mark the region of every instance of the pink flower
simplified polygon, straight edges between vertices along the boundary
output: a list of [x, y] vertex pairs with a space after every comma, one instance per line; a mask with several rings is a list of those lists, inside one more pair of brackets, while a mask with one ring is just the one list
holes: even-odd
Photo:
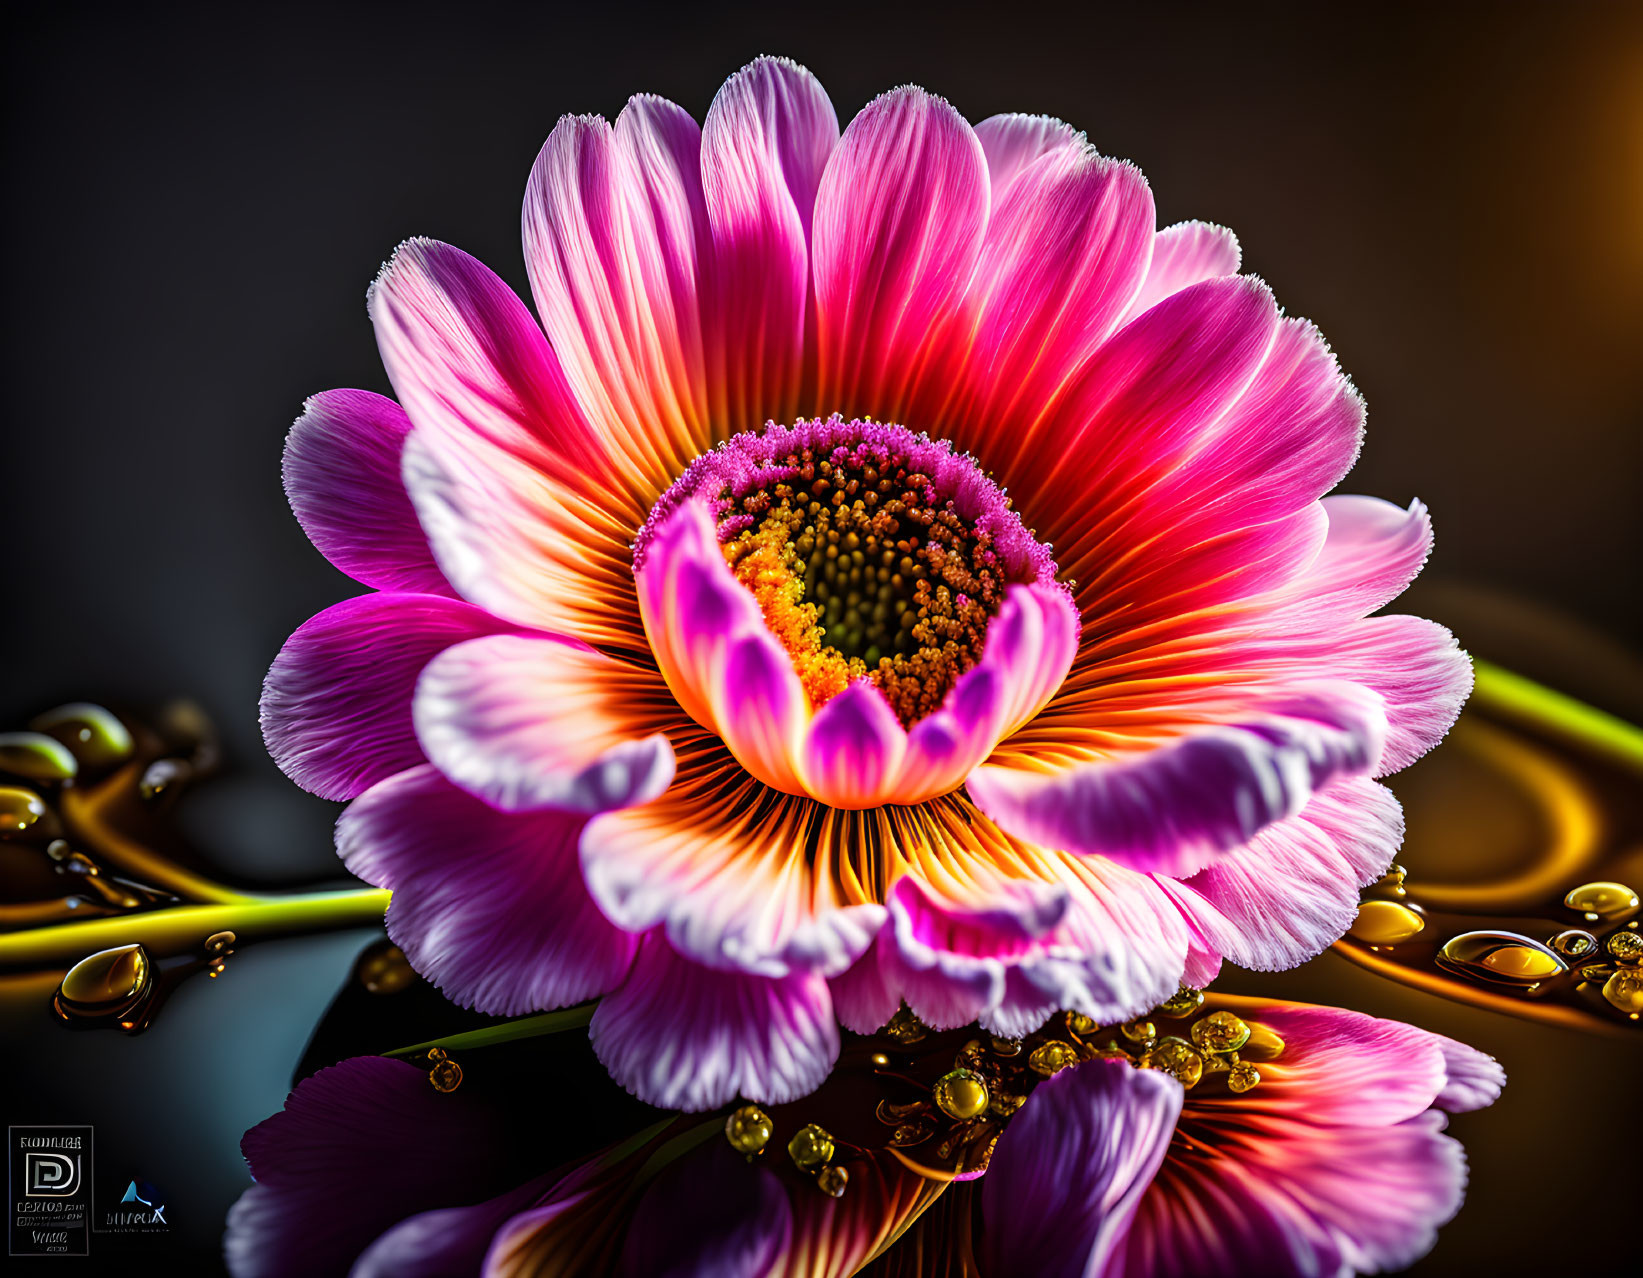
[[727, 81], [701, 128], [678, 106], [641, 95], [617, 119], [565, 118], [542, 149], [525, 195], [524, 252], [541, 322], [482, 264], [426, 239], [404, 244], [370, 292], [370, 311], [399, 403], [351, 390], [315, 396], [291, 433], [285, 477], [298, 518], [332, 562], [378, 592], [338, 604], [298, 629], [271, 670], [262, 709], [270, 751], [300, 785], [351, 804], [338, 829], [348, 868], [395, 893], [387, 926], [417, 968], [459, 1002], [504, 1015], [602, 997], [591, 1036], [612, 1075], [650, 1101], [681, 1109], [796, 1097], [820, 1083], [838, 1050], [838, 1024], [871, 1031], [904, 1001], [929, 1024], [1024, 1032], [1061, 1007], [1111, 1022], [1212, 977], [1223, 957], [1259, 969], [1297, 964], [1339, 936], [1401, 839], [1399, 805], [1374, 778], [1407, 765], [1445, 733], [1470, 687], [1470, 666], [1445, 630], [1415, 617], [1367, 617], [1406, 586], [1430, 549], [1427, 513], [1361, 497], [1323, 498], [1356, 456], [1364, 409], [1315, 329], [1282, 315], [1226, 230], [1196, 222], [1158, 230], [1145, 179], [1054, 120], [1000, 115], [972, 128], [945, 100], [905, 87], [871, 102], [840, 136], [831, 102], [805, 69], [763, 58]]

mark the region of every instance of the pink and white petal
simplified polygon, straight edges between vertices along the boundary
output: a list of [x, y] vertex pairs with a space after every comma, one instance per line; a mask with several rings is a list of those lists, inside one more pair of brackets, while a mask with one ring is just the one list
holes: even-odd
[[857, 1034], [871, 1035], [886, 1025], [900, 1007], [902, 1000], [899, 988], [892, 984], [879, 958], [880, 940], [847, 969], [828, 980], [837, 1019], [843, 1027]]
[[1252, 697], [1232, 720], [1196, 727], [1143, 753], [1044, 770], [988, 765], [973, 772], [967, 786], [977, 805], [1010, 834], [1038, 846], [1085, 855], [1098, 854], [1143, 871], [1185, 877], [1249, 840], [1265, 827], [1299, 813], [1313, 794], [1335, 779], [1371, 773], [1380, 762], [1387, 722], [1379, 696], [1360, 686], [1335, 680], [1296, 684], [1268, 698]]
[[566, 628], [580, 637], [603, 640], [610, 626], [601, 603], [587, 601], [597, 586], [620, 589], [629, 538], [652, 492], [622, 450], [626, 440], [611, 424], [589, 420], [534, 319], [507, 286], [474, 258], [435, 241], [413, 240], [403, 244], [372, 288], [369, 305], [387, 371], [414, 428], [401, 461], [405, 484], [441, 569], [463, 596], [521, 624]]
[[839, 137], [837, 117], [824, 89], [809, 71], [788, 59], [761, 57], [728, 79], [710, 107], [703, 130], [701, 155], [703, 196], [713, 245], [712, 288], [708, 343], [711, 412], [725, 434], [756, 427], [769, 420], [790, 421], [796, 416], [806, 357], [812, 220], [818, 186]]
[[1406, 509], [1376, 497], [1339, 494], [1322, 499], [1329, 521], [1328, 534], [1318, 558], [1293, 586], [1293, 607], [1307, 617], [1318, 617], [1321, 623], [1364, 617], [1399, 596], [1421, 571], [1432, 549], [1432, 525], [1425, 505], [1417, 500]]
[[603, 994], [621, 983], [633, 961], [638, 939], [613, 926], [596, 908], [581, 878], [577, 847], [585, 817], [573, 812], [503, 813], [454, 786], [431, 765], [421, 765], [373, 787], [346, 809], [337, 826], [338, 851], [352, 873], [393, 893], [386, 917], [387, 931], [417, 971], [458, 1004], [493, 1015], [514, 1015], [571, 1005]]
[[1332, 674], [1358, 681], [1380, 695], [1385, 703], [1388, 726], [1385, 750], [1375, 774], [1382, 777], [1405, 768], [1437, 745], [1453, 726], [1473, 688], [1474, 674], [1471, 659], [1446, 628], [1424, 618], [1395, 615], [1369, 618], [1335, 630], [1323, 663]]
[[[980, 311], [964, 364], [970, 380], [962, 410], [967, 423], [961, 442], [978, 446], [991, 432], [1008, 448], [1019, 431], [1031, 428], [1090, 355], [1118, 328], [1147, 272], [1154, 236], [1155, 215], [1151, 190], [1138, 169], [1084, 147], [1061, 149], [1024, 169], [994, 207], [970, 294]], [[945, 396], [947, 386], [932, 388]]]
[[974, 130], [986, 158], [991, 192], [991, 207], [996, 209], [1001, 205], [1005, 194], [1018, 175], [1046, 154], [1053, 152], [1074, 152], [1086, 146], [1084, 135], [1069, 125], [1053, 117], [1018, 113], [1007, 113], [990, 117], [977, 124]]
[[1316, 1127], [1294, 1118], [1210, 1127], [1205, 1149], [1174, 1149], [1138, 1205], [1122, 1256], [1114, 1261], [1126, 1278], [1155, 1278], [1192, 1272], [1252, 1278], [1310, 1278], [1403, 1268], [1431, 1249], [1438, 1227], [1453, 1216], [1462, 1200], [1467, 1171], [1460, 1144], [1443, 1134], [1444, 1116], [1431, 1112], [1388, 1127]]
[[1506, 1072], [1496, 1059], [1468, 1045], [1446, 1037], [1434, 1035], [1443, 1054], [1446, 1068], [1446, 1082], [1434, 1101], [1434, 1106], [1451, 1113], [1467, 1112], [1489, 1106], [1498, 1098], [1506, 1082]]
[[1097, 1060], [1062, 1071], [1040, 1085], [1012, 1119], [994, 1151], [980, 1194], [983, 1215], [982, 1270], [991, 1278], [1087, 1278], [1109, 1272], [1109, 1263], [1122, 1254], [1135, 1212], [1169, 1151], [1184, 1096], [1179, 1082], [1158, 1071], [1133, 1069], [1124, 1063]]
[[812, 718], [805, 735], [798, 762], [805, 792], [827, 806], [847, 810], [872, 808], [892, 800], [903, 801], [899, 781], [908, 746], [908, 736], [876, 685], [861, 678], [828, 701]]
[[656, 530], [635, 570], [639, 607], [649, 644], [668, 686], [684, 711], [705, 728], [717, 734], [746, 769], [764, 782], [788, 793], [803, 793], [799, 758], [808, 717], [808, 699], [786, 653], [767, 626], [757, 601], [733, 575], [722, 554], [710, 513], [703, 502], [691, 501], [680, 507]]
[[526, 191], [522, 221], [526, 262], [538, 311], [567, 378], [590, 418], [623, 422], [634, 463], [658, 491], [664, 489], [696, 453], [694, 387], [673, 382], [684, 365], [661, 246], [654, 240], [648, 200], [640, 205], [639, 174], [624, 164], [614, 129], [598, 116], [566, 116], [560, 120], [537, 157]]
[[376, 783], [425, 760], [412, 725], [412, 694], [423, 667], [446, 648], [511, 627], [472, 605], [437, 595], [378, 593], [345, 600], [309, 619], [290, 636], [273, 663], [261, 692], [260, 717], [265, 743], [278, 766], [297, 784], [324, 798], [343, 800], [357, 796]]
[[618, 660], [581, 645], [545, 636], [497, 635], [449, 648], [426, 667], [416, 685], [413, 713], [417, 736], [429, 759], [454, 783], [493, 806], [509, 812], [550, 809], [587, 814], [647, 802], [664, 792], [673, 779], [675, 763], [671, 743], [662, 732], [639, 738], [623, 711], [626, 668]]
[[594, 1051], [616, 1081], [645, 1102], [666, 1109], [694, 1111], [713, 1109], [738, 1097], [774, 1104], [807, 1095], [825, 1080], [839, 1054], [839, 1035], [825, 978], [813, 972], [794, 972], [780, 978], [704, 967], [679, 953], [659, 932], [645, 936], [627, 982], [600, 1002], [589, 1028]]
[[820, 404], [829, 409], [901, 421], [912, 387], [922, 378], [943, 384], [960, 366], [936, 368], [930, 361], [940, 352], [955, 353], [945, 339], [948, 328], [961, 320], [959, 304], [979, 257], [988, 216], [989, 190], [986, 159], [971, 127], [948, 102], [907, 85], [875, 98], [849, 125], [829, 161], [816, 198], [814, 272], [818, 326]]
[[359, 390], [334, 390], [311, 396], [287, 437], [283, 460], [283, 481], [292, 509], [308, 537], [334, 566], [363, 584], [386, 591], [451, 595], [453, 590], [438, 567], [401, 478], [401, 455], [411, 422], [399, 405], [383, 396]]
[[1383, 874], [1402, 842], [1404, 827], [1401, 805], [1388, 789], [1364, 777], [1335, 781], [1313, 795], [1300, 815], [1274, 824], [1181, 883], [1163, 883], [1209, 946], [1240, 966], [1259, 971], [1285, 970], [1310, 959], [1342, 936], [1357, 917], [1360, 888]]
[[1128, 315], [1138, 315], [1180, 290], [1206, 280], [1237, 274], [1241, 261], [1241, 250], [1236, 235], [1227, 228], [1196, 220], [1175, 224], [1156, 232], [1151, 260], [1144, 283], [1130, 304]]

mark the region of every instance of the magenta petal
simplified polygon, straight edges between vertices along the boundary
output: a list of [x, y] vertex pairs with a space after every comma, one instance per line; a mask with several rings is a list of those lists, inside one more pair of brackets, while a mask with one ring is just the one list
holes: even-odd
[[1266, 828], [1244, 846], [1228, 852], [1179, 885], [1165, 883], [1189, 918], [1216, 950], [1240, 966], [1261, 971], [1284, 970], [1306, 961], [1340, 938], [1353, 922], [1359, 906], [1359, 890], [1384, 872], [1401, 843], [1404, 829], [1401, 805], [1388, 789], [1363, 777], [1334, 782], [1314, 795], [1299, 815]]
[[999, 1139], [982, 1186], [983, 1239], [982, 1270], [989, 1278], [1086, 1278], [1108, 1272], [1106, 1266], [1123, 1245], [1137, 1206], [1168, 1152], [1184, 1097], [1180, 1084], [1160, 1071], [1134, 1069], [1122, 1062], [1093, 1061], [1064, 1070], [1038, 1086]]
[[779, 1273], [792, 1241], [792, 1217], [788, 1193], [770, 1170], [751, 1163], [719, 1139], [680, 1158], [655, 1178], [626, 1227], [626, 1239], [615, 1272], [618, 1278], [732, 1278]]
[[1369, 618], [1334, 631], [1323, 659], [1332, 672], [1357, 681], [1379, 694], [1385, 702], [1388, 727], [1385, 750], [1375, 775], [1386, 776], [1408, 766], [1440, 742], [1455, 722], [1472, 690], [1474, 675], [1471, 659], [1447, 629], [1422, 617], [1395, 615]]
[[1084, 136], [1070, 125], [1049, 116], [1010, 113], [993, 116], [977, 124], [974, 131], [986, 157], [991, 190], [992, 208], [999, 207], [1007, 190], [1022, 171], [1050, 152], [1076, 151], [1085, 145]]
[[285, 489], [296, 517], [315, 546], [338, 568], [361, 583], [381, 590], [450, 595], [454, 592], [437, 565], [401, 478], [401, 455], [411, 422], [393, 400], [364, 391], [336, 390], [311, 396], [287, 437], [283, 463]]
[[351, 799], [378, 782], [425, 760], [412, 726], [411, 695], [424, 665], [448, 647], [509, 628], [486, 612], [460, 601], [431, 595], [369, 594], [340, 602], [304, 623], [287, 641], [268, 672], [259, 708], [265, 742], [276, 763], [299, 785], [327, 799]]
[[1237, 274], [1242, 254], [1236, 235], [1226, 228], [1199, 221], [1187, 221], [1158, 231], [1154, 239], [1150, 265], [1144, 283], [1130, 304], [1129, 315], [1137, 315], [1180, 290], [1208, 279]]
[[1039, 846], [1083, 854], [1101, 854], [1138, 869], [1181, 877], [1211, 862], [1216, 854], [1234, 849], [1274, 822], [1296, 815], [1314, 793], [1334, 778], [1371, 773], [1380, 761], [1386, 727], [1380, 697], [1359, 686], [1338, 681], [1294, 685], [1287, 693], [1253, 705], [1234, 722], [1195, 728], [1144, 753], [1043, 771], [989, 766], [978, 769], [968, 781], [971, 797], [1004, 829]]
[[616, 1081], [647, 1103], [664, 1108], [697, 1111], [715, 1108], [739, 1097], [781, 1104], [810, 1093], [826, 1078], [838, 1056], [839, 1036], [825, 977], [804, 971], [777, 978], [704, 967], [679, 954], [658, 932], [644, 938], [628, 981], [600, 1002], [589, 1029], [594, 1050]]
[[828, 408], [868, 411], [884, 419], [898, 420], [926, 357], [945, 326], [953, 321], [981, 249], [988, 213], [989, 191], [985, 155], [968, 124], [949, 103], [909, 85], [877, 97], [850, 123], [827, 167], [815, 202], [814, 265], [822, 400]]
[[817, 189], [839, 135], [836, 115], [824, 89], [810, 72], [788, 59], [761, 57], [728, 79], [715, 98], [703, 128], [701, 157], [703, 194], [713, 247], [713, 288], [709, 348], [710, 366], [722, 370], [722, 400], [712, 405], [727, 432], [759, 426], [767, 420], [791, 420], [796, 414], [805, 354], [811, 224]]
[[416, 970], [456, 1002], [490, 1014], [509, 1015], [567, 1006], [604, 993], [620, 983], [632, 962], [637, 940], [606, 920], [591, 899], [581, 878], [577, 847], [585, 818], [568, 812], [502, 813], [450, 784], [435, 768], [424, 764], [374, 787], [348, 807], [338, 824], [337, 847], [351, 872], [394, 893], [387, 914], [387, 930]]
[[1443, 1055], [1446, 1069], [1446, 1081], [1433, 1102], [1436, 1107], [1452, 1113], [1466, 1112], [1490, 1106], [1499, 1097], [1506, 1081], [1505, 1071], [1498, 1061], [1475, 1048], [1444, 1036], [1433, 1035]]
[[460, 1094], [443, 1095], [429, 1086], [426, 1071], [399, 1060], [362, 1056], [325, 1069], [299, 1082], [281, 1111], [246, 1132], [241, 1147], [257, 1182], [229, 1210], [223, 1257], [234, 1278], [284, 1278], [291, 1274], [343, 1274], [374, 1238], [409, 1214], [475, 1199], [496, 1192], [495, 1177], [504, 1135], [487, 1108]]
[[560, 1176], [554, 1171], [496, 1197], [472, 1205], [438, 1208], [409, 1216], [385, 1232], [363, 1252], [348, 1272], [348, 1278], [447, 1278], [455, 1274], [479, 1274], [496, 1233], [514, 1217], [533, 1206]]
[[838, 808], [861, 809], [876, 806], [896, 796], [895, 786], [907, 748], [907, 735], [877, 687], [864, 679], [855, 681], [828, 702], [812, 719], [804, 743], [801, 764], [806, 790], [821, 801]]
[[633, 738], [614, 704], [620, 665], [612, 658], [580, 645], [541, 636], [500, 635], [451, 648], [427, 666], [417, 684], [414, 713], [417, 735], [432, 762], [451, 780], [494, 806], [512, 812], [544, 808], [592, 814], [647, 801], [666, 791], [674, 775], [674, 754], [665, 734]]
[[1377, 498], [1349, 495], [1325, 497], [1323, 503], [1329, 522], [1327, 538], [1318, 558], [1295, 586], [1296, 607], [1327, 620], [1364, 617], [1397, 597], [1419, 573], [1432, 549], [1432, 527], [1425, 505], [1416, 500], [1406, 509]]

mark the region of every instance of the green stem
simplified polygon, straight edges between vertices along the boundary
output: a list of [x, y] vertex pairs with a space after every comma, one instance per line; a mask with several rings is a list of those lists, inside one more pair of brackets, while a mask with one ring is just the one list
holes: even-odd
[[1476, 674], [1475, 701], [1482, 708], [1502, 711], [1537, 723], [1553, 733], [1575, 741], [1622, 764], [1643, 769], [1643, 730], [1617, 717], [1487, 661], [1474, 661]]
[[71, 922], [0, 935], [0, 971], [66, 967], [99, 950], [140, 942], [157, 958], [197, 950], [206, 937], [221, 931], [234, 931], [238, 944], [296, 934], [336, 930], [380, 923], [391, 894], [384, 889], [357, 889], [250, 898], [230, 903], [191, 905]]
[[586, 1026], [592, 1018], [596, 1003], [591, 1002], [575, 1007], [534, 1015], [393, 1050], [382, 1054], [396, 1059], [413, 1057], [436, 1047], [449, 1052], [477, 1049], [505, 1042], [557, 1033]]

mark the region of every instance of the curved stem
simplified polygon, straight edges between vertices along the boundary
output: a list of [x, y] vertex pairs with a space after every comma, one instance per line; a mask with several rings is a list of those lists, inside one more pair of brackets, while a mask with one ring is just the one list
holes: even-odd
[[561, 1032], [588, 1025], [596, 1006], [596, 1001], [574, 1007], [525, 1017], [472, 1031], [468, 1031], [382, 1053], [386, 1056], [401, 1059], [416, 1056], [435, 1047], [449, 1052], [481, 1048], [505, 1042]]
[[1475, 659], [1476, 681], [1474, 699], [1482, 708], [1502, 711], [1536, 723], [1557, 735], [1573, 739], [1616, 762], [1643, 769], [1643, 728], [1491, 663]]

